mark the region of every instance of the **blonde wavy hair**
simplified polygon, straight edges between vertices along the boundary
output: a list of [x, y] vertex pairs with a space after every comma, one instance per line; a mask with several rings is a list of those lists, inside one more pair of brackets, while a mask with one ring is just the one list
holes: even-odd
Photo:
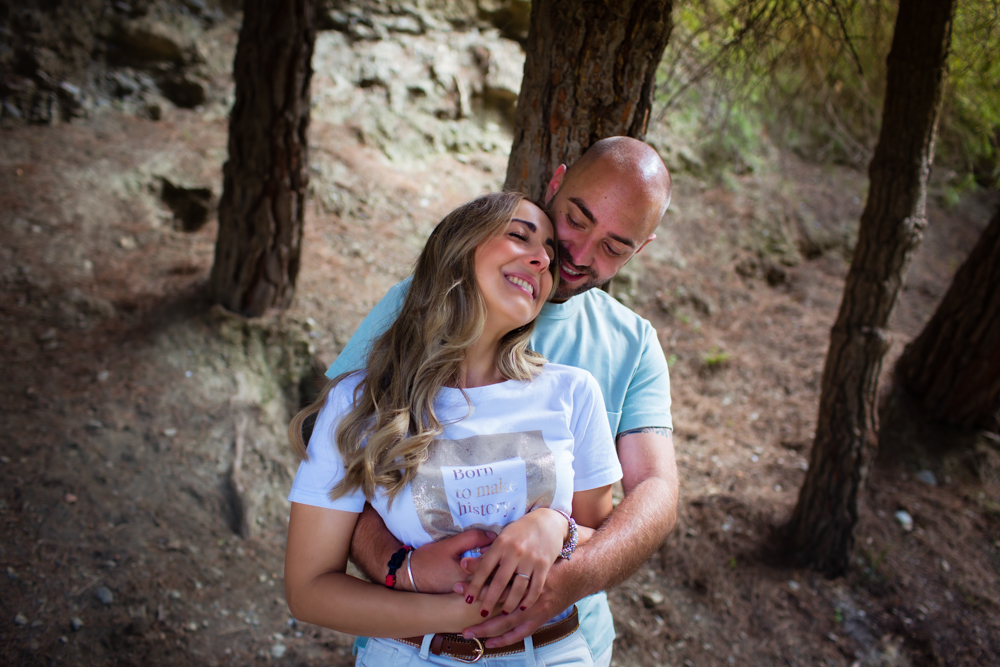
[[[386, 332], [374, 342], [368, 356], [364, 377], [355, 389], [353, 407], [341, 418], [334, 437], [345, 466], [345, 477], [329, 493], [333, 500], [360, 487], [368, 501], [372, 500], [378, 487], [384, 488], [390, 501], [412, 480], [419, 465], [427, 459], [429, 448], [443, 429], [434, 409], [434, 400], [442, 386], [459, 386], [461, 365], [469, 348], [482, 334], [487, 312], [475, 275], [474, 254], [480, 244], [504, 233], [524, 195], [505, 191], [482, 196], [450, 212], [434, 229], [417, 261], [413, 278], [399, 315]], [[534, 321], [504, 335], [498, 348], [496, 361], [499, 372], [507, 379], [529, 381], [541, 371], [545, 359], [527, 348]], [[288, 430], [292, 447], [301, 458], [308, 458], [302, 432], [307, 420], [321, 409], [330, 390], [347, 374], [331, 381], [316, 401], [293, 418]], [[555, 284], [557, 261], [549, 263]]]

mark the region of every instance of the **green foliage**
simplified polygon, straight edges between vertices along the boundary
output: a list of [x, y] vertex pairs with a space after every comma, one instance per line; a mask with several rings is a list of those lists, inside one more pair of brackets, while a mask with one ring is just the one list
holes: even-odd
[[[959, 4], [954, 26], [950, 59], [950, 93], [947, 97], [943, 120], [944, 124], [940, 149], [941, 157], [975, 177], [975, 181], [986, 187], [995, 188], [1000, 187], [1000, 95], [997, 91], [1000, 84], [1000, 4], [983, 0]], [[964, 187], [971, 187], [971, 182], [966, 179]]]
[[[793, 0], [703, 0], [678, 6], [674, 14], [675, 27], [659, 72], [657, 95], [659, 114], [654, 118], [669, 127], [672, 134], [697, 143], [681, 157], [691, 171], [744, 173], [759, 171], [767, 162], [771, 145], [793, 150], [808, 159], [864, 166], [869, 162], [878, 137], [885, 86], [886, 60], [891, 46], [897, 3], [892, 0], [820, 0], [808, 4]], [[949, 82], [939, 128], [937, 163], [955, 172], [947, 187], [954, 197], [975, 184], [1000, 187], [1000, 96], [996, 91], [1000, 76], [1000, 5], [994, 0], [973, 0], [959, 4], [953, 29]]]
[[716, 346], [712, 346], [712, 348], [703, 356], [703, 360], [706, 366], [710, 369], [716, 369], [722, 367], [729, 361], [730, 357], [728, 353]]

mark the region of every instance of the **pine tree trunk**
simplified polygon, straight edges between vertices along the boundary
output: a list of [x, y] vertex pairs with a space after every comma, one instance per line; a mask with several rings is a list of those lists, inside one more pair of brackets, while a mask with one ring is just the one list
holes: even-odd
[[246, 0], [234, 65], [236, 97], [229, 124], [229, 159], [224, 168], [224, 186], [219, 209], [219, 231], [210, 283], [211, 298], [228, 309], [246, 316], [260, 316], [270, 309], [290, 306], [299, 267], [305, 204], [308, 183], [307, 130], [309, 126], [311, 62], [316, 32], [315, 0]]
[[887, 70], [887, 87], [879, 140], [869, 170], [870, 188], [838, 316], [833, 328], [823, 375], [818, 421], [808, 471], [788, 528], [790, 546], [798, 561], [832, 576], [841, 574], [848, 566], [858, 515], [858, 496], [866, 478], [876, 445], [878, 379], [890, 339], [885, 328], [896, 302], [904, 271], [926, 225], [926, 185], [933, 157], [934, 138], [944, 82], [955, 0], [901, 0]]
[[557, 2], [553, 0], [533, 0], [522, 84], [517, 106], [514, 138], [504, 187], [520, 191], [537, 200], [542, 197], [547, 182], [560, 163], [571, 164], [593, 143], [605, 137], [626, 135], [643, 140], [646, 131], [656, 71], [672, 29], [672, 0], [589, 0], [577, 2]]
[[997, 429], [1000, 412], [1000, 210], [998, 210], [969, 256], [956, 274], [951, 286], [923, 331], [905, 350], [896, 367], [897, 380], [921, 405], [929, 417], [967, 429]]

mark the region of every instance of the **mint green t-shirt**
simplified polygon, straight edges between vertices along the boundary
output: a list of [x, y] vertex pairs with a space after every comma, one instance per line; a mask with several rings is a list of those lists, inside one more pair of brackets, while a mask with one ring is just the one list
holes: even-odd
[[[616, 435], [639, 428], [659, 427], [672, 428], [670, 389], [667, 363], [655, 331], [651, 324], [601, 290], [591, 289], [560, 304], [546, 303], [542, 308], [531, 339], [531, 348], [550, 361], [587, 370], [595, 377], [603, 394], [611, 431]], [[326, 374], [330, 378], [363, 368], [372, 342], [388, 329], [401, 310], [411, 279], [407, 278], [391, 288], [364, 320]], [[599, 656], [609, 648], [615, 637], [614, 627], [606, 596], [603, 592], [578, 601], [581, 629], [594, 657]]]

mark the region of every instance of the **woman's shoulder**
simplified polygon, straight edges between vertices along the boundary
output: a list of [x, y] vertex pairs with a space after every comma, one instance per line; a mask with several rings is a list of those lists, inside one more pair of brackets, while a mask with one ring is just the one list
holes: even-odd
[[598, 387], [596, 380], [590, 372], [586, 370], [572, 366], [548, 362], [544, 366], [542, 372], [539, 377], [548, 382], [559, 384], [563, 386], [582, 387], [589, 389]]
[[332, 380], [332, 386], [327, 396], [326, 405], [332, 407], [338, 407], [340, 411], [353, 404], [357, 387], [365, 378], [365, 371], [353, 371], [342, 375]]

